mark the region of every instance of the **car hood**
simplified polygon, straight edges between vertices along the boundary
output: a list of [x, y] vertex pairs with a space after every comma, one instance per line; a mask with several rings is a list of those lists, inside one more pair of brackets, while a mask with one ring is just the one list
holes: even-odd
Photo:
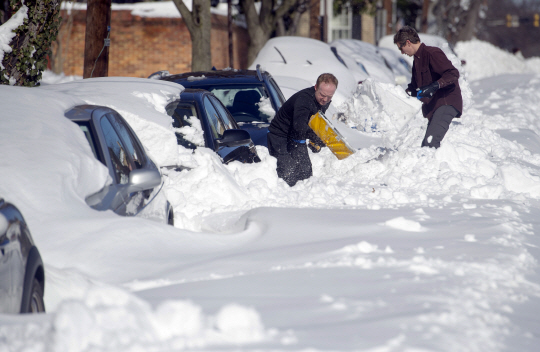
[[244, 130], [248, 131], [254, 144], [263, 146], [267, 147], [267, 138], [268, 128], [270, 124], [266, 123], [252, 123], [244, 122], [242, 123], [238, 123], [239, 127]]

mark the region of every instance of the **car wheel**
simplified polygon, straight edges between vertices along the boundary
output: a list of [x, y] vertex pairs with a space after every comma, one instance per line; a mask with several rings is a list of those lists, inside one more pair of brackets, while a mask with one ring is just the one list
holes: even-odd
[[44, 295], [43, 289], [41, 285], [38, 280], [34, 278], [32, 286], [31, 297], [30, 295], [29, 313], [36, 313], [45, 312], [45, 306], [43, 297]]

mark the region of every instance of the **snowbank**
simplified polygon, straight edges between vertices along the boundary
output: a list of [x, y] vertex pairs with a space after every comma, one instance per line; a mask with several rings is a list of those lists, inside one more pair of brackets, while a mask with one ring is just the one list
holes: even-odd
[[420, 148], [427, 121], [417, 112], [420, 104], [397, 88], [367, 81], [341, 109], [341, 118], [352, 126], [346, 138], [362, 147], [352, 156], [339, 162], [326, 148], [311, 156], [315, 175], [291, 188], [276, 176], [276, 161], [260, 146], [261, 164], [222, 164], [215, 153], [203, 147], [188, 155], [192, 170], [167, 171], [164, 189], [176, 212], [176, 227], [89, 209], [83, 198], [106, 184], [108, 172], [93, 156], [82, 132], [62, 115], [72, 105], [90, 102], [108, 105], [124, 113], [152, 154], [164, 163], [175, 153], [167, 136], [173, 133], [163, 108], [181, 87], [125, 80], [117, 82], [114, 90], [104, 81], [52, 85], [36, 88], [0, 86], [4, 103], [0, 112], [0, 195], [21, 208], [46, 265], [45, 315], [0, 316], [0, 351], [169, 351], [173, 350], [350, 351], [537, 351], [539, 343], [540, 271], [538, 267], [540, 178], [540, 76], [527, 73], [492, 76], [470, 82], [470, 105], [453, 124], [438, 150]]
[[526, 59], [519, 55], [515, 55], [505, 51], [487, 42], [475, 40], [464, 42], [458, 42], [455, 48], [455, 50], [460, 58], [466, 61], [464, 69], [467, 74], [467, 78], [471, 81], [503, 74], [518, 73], [531, 73], [535, 74], [540, 73], [540, 58], [537, 57]]

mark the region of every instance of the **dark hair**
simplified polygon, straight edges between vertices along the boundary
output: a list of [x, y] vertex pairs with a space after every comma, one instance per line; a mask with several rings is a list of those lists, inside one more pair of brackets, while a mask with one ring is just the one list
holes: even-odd
[[330, 83], [335, 85], [337, 89], [338, 84], [338, 80], [337, 79], [333, 74], [329, 73], [322, 73], [318, 78], [315, 86], [318, 88], [321, 83]]
[[414, 44], [419, 43], [420, 39], [416, 30], [412, 27], [408, 26], [405, 26], [398, 30], [394, 37], [394, 44], [398, 44], [400, 47], [406, 44], [407, 40]]

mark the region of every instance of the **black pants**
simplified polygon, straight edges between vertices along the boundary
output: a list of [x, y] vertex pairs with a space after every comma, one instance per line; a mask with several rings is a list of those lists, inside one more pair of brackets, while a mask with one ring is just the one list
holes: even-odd
[[312, 165], [309, 156], [306, 144], [297, 143], [291, 140], [276, 135], [272, 133], [268, 133], [267, 138], [269, 154], [277, 159], [277, 171], [278, 177], [282, 178], [290, 187], [294, 186], [298, 181], [306, 179], [312, 176]]
[[453, 118], [457, 116], [459, 112], [451, 105], [443, 105], [438, 108], [434, 113], [428, 123], [428, 124], [425, 136], [422, 142], [422, 147], [428, 147], [439, 148], [440, 144], [448, 130]]

